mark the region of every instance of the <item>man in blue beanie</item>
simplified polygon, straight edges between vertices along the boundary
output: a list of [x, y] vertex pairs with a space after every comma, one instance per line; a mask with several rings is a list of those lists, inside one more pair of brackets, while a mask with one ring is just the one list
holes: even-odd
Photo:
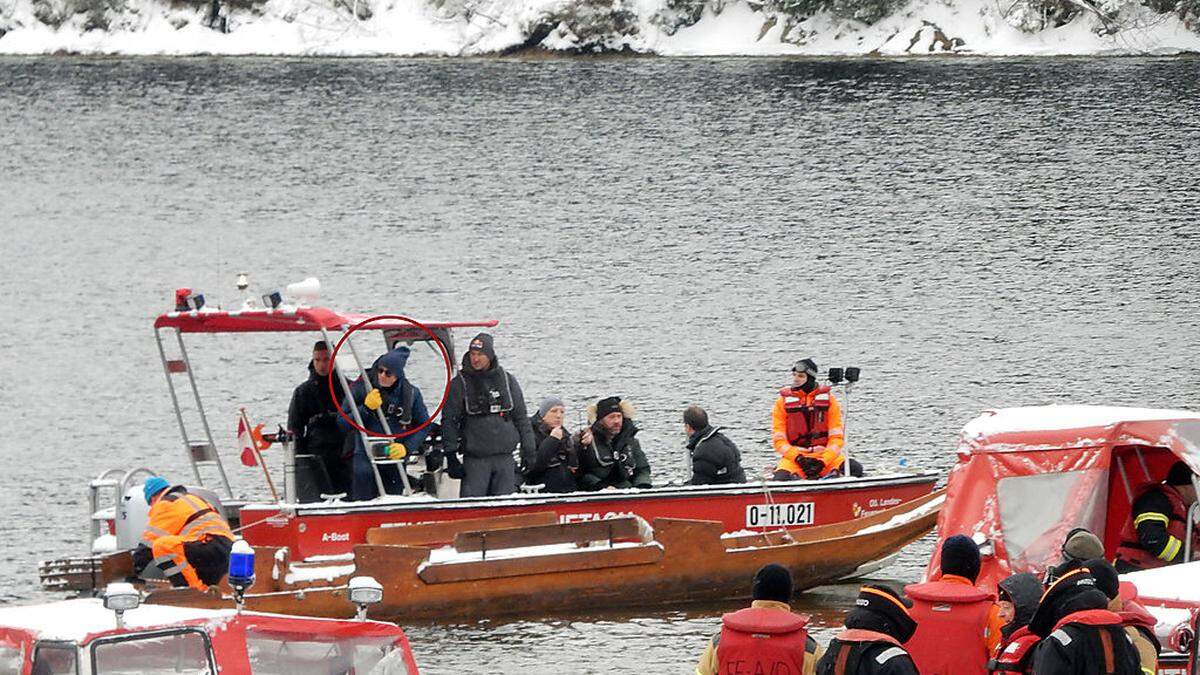
[[[393, 349], [378, 357], [366, 374], [354, 382], [352, 392], [359, 416], [367, 430], [375, 434], [386, 433], [380, 417], [386, 418], [391, 434], [397, 434], [422, 425], [430, 418], [420, 390], [406, 378], [404, 369], [410, 354], [410, 348], [402, 346]], [[394, 438], [386, 447], [386, 456], [376, 458], [390, 463], [378, 466], [380, 479], [389, 494], [399, 494], [402, 490], [400, 471], [404, 470], [402, 461], [407, 456], [418, 452], [428, 432], [428, 425], [402, 438]], [[380, 496], [373, 467], [360, 433], [354, 433], [355, 446], [351, 467], [351, 500], [368, 500]], [[344, 419], [339, 417], [339, 423], [349, 431], [352, 426]], [[353, 419], [347, 402], [346, 408], [347, 416]]]
[[753, 578], [751, 607], [722, 616], [722, 631], [709, 642], [696, 668], [697, 675], [717, 675], [727, 673], [791, 673], [813, 675], [824, 650], [807, 632], [807, 616], [792, 613], [789, 603], [793, 590], [791, 573], [779, 564], [768, 564], [761, 568]]
[[143, 483], [143, 494], [150, 507], [147, 526], [142, 536], [142, 541], [133, 553], [134, 572], [140, 575], [145, 568], [152, 564], [159, 567], [165, 577], [176, 587], [190, 587], [202, 591], [220, 582], [227, 572], [233, 537], [230, 527], [217, 508], [199, 496], [190, 493], [182, 486], [171, 486], [167, 480], [159, 476], [152, 476]]

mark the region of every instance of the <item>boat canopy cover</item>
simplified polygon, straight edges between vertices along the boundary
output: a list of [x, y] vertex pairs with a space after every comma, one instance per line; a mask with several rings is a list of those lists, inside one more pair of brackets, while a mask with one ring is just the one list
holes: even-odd
[[[377, 315], [339, 312], [325, 307], [297, 307], [285, 305], [275, 309], [260, 308], [237, 310], [223, 310], [207, 309], [169, 312], [158, 316], [154, 322], [155, 329], [172, 328], [184, 333], [305, 332], [327, 330], [341, 330]], [[398, 319], [383, 319], [367, 325], [362, 329], [393, 331], [396, 339], [428, 340], [428, 336], [411, 323]], [[489, 328], [498, 325], [498, 320], [492, 319], [468, 321], [427, 321], [415, 319], [431, 330], [468, 327]]]
[[1070, 529], [1084, 526], [1101, 537], [1110, 555], [1137, 491], [1158, 481], [1172, 462], [1183, 459], [1200, 475], [1200, 412], [1090, 406], [1042, 406], [988, 411], [965, 426], [960, 438], [957, 461], [949, 476], [946, 506], [940, 512], [938, 524], [939, 543], [930, 561], [925, 578], [935, 578], [940, 567], [940, 541], [957, 533], [985, 541], [980, 584], [994, 589], [997, 582], [1015, 572], [1038, 572], [1061, 561], [1061, 545]]

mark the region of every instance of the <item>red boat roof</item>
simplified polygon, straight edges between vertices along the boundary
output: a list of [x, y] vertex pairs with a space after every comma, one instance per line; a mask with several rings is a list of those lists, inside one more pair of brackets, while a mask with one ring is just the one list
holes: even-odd
[[1200, 413], [1182, 410], [1075, 405], [1051, 405], [990, 410], [966, 424], [962, 431], [959, 452], [965, 454], [1008, 452], [1024, 452], [1106, 444], [1147, 444], [1181, 448], [1179, 454], [1185, 458], [1189, 453], [1181, 451], [1190, 443], [1195, 447], [1195, 464], [1200, 467]]
[[[155, 328], [173, 328], [185, 333], [302, 332], [329, 330], [339, 330], [378, 315], [340, 312], [324, 307], [300, 307], [282, 306], [276, 309], [212, 310], [207, 309], [179, 312], [169, 312], [158, 316], [154, 324]], [[415, 319], [430, 329], [471, 327], [488, 328], [496, 326], [499, 322], [494, 319], [467, 321], [427, 321]], [[418, 340], [423, 333], [409, 322], [397, 319], [382, 319], [364, 326], [364, 330], [411, 330]]]
[[248, 611], [239, 613], [232, 609], [213, 610], [185, 607], [145, 604], [124, 613], [125, 629], [116, 629], [114, 612], [103, 607], [103, 601], [97, 598], [67, 600], [39, 605], [0, 607], [0, 631], [15, 630], [27, 633], [38, 639], [68, 640], [82, 642], [101, 636], [180, 626], [219, 626], [237, 621], [250, 621], [260, 630], [335, 636], [378, 636], [399, 635], [402, 631], [393, 624], [374, 621], [356, 621], [282, 615]]

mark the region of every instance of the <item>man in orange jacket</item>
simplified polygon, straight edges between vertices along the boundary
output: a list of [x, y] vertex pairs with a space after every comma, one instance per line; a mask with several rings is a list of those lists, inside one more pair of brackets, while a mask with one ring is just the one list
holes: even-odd
[[153, 476], [145, 481], [143, 488], [145, 499], [150, 505], [149, 520], [140, 544], [133, 554], [135, 571], [139, 575], [150, 563], [160, 568], [167, 579], [176, 587], [189, 587], [204, 591], [208, 586], [217, 584], [227, 574], [233, 535], [228, 524], [216, 508], [200, 497], [191, 494], [182, 486], [171, 486], [163, 477]]
[[829, 477], [836, 471], [842, 471], [845, 460], [842, 450], [844, 433], [841, 406], [828, 387], [817, 384], [818, 366], [812, 358], [804, 358], [792, 368], [793, 386], [781, 389], [772, 410], [772, 440], [774, 449], [781, 456], [774, 475], [774, 480], [815, 479]]

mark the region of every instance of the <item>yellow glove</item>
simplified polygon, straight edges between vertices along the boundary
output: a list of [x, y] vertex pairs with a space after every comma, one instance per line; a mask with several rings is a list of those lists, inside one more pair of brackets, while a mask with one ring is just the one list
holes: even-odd
[[405, 458], [407, 454], [407, 449], [404, 444], [397, 442], [392, 442], [388, 447], [388, 455], [390, 460], [400, 460]]
[[377, 389], [371, 389], [366, 396], [364, 400], [364, 403], [367, 408], [374, 411], [379, 409], [382, 404], [382, 397], [380, 393]]

